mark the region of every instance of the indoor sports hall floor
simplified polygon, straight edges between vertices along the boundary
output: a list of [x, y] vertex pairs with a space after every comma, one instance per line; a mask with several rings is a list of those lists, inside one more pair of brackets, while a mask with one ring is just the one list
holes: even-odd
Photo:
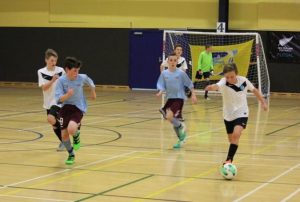
[[16, 88], [0, 87], [0, 201], [85, 201], [144, 202], [175, 201], [180, 202], [195, 201], [300, 201], [300, 97], [272, 97], [270, 112], [259, 111], [256, 100], [250, 97], [249, 102], [251, 113], [247, 130], [243, 134], [235, 162], [238, 168], [238, 176], [232, 181], [223, 180], [218, 171], [219, 166], [226, 156], [228, 145], [222, 118], [221, 97], [214, 97], [209, 101], [204, 101], [201, 96], [198, 104], [193, 106], [188, 102], [185, 106], [184, 114], [189, 136], [187, 143], [182, 150], [173, 150], [172, 146], [176, 140], [171, 126], [166, 121], [162, 121], [158, 112], [161, 101], [155, 97], [153, 92], [108, 91], [98, 92], [98, 98], [96, 102], [89, 101], [89, 110], [83, 121], [81, 140], [83, 147], [77, 152], [76, 163], [72, 166], [67, 166], [63, 163], [67, 156], [66, 152], [56, 152], [58, 142], [50, 127], [45, 120], [45, 111], [41, 108], [42, 98], [40, 88]]

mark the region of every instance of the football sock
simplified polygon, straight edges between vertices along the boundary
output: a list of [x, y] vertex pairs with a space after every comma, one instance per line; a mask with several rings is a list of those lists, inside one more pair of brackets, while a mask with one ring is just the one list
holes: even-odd
[[53, 130], [59, 140], [62, 142], [61, 131], [60, 125], [58, 121], [56, 121], [56, 122], [53, 126]]
[[70, 155], [74, 155], [73, 147], [72, 147], [70, 139], [66, 140], [68, 141], [63, 141], [64, 144], [69, 154]]
[[230, 144], [228, 153], [226, 161], [230, 160], [233, 161], [234, 156], [238, 148], [238, 145], [234, 144]]

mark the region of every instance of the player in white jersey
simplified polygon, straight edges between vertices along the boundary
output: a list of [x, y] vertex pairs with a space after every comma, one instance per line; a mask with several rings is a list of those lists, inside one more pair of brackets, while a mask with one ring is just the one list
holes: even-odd
[[57, 119], [58, 117], [58, 113], [61, 107], [61, 105], [57, 104], [55, 98], [55, 89], [57, 81], [57, 79], [65, 73], [64, 69], [60, 67], [56, 66], [57, 61], [58, 57], [57, 53], [53, 50], [51, 49], [47, 49], [45, 53], [45, 61], [46, 65], [45, 67], [38, 70], [38, 85], [42, 88], [44, 101], [43, 104], [43, 108], [45, 108], [47, 113], [47, 120], [49, 124], [53, 127], [54, 132], [60, 141], [59, 148], [58, 146], [57, 151], [61, 151], [64, 150], [64, 144], [62, 144], [62, 139], [61, 134], [60, 125]]
[[267, 104], [265, 100], [261, 94], [253, 85], [247, 78], [237, 75], [238, 71], [236, 66], [233, 62], [232, 64], [226, 64], [223, 69], [224, 77], [216, 84], [210, 85], [206, 87], [206, 90], [211, 91], [215, 91], [219, 90], [222, 94], [223, 100], [223, 115], [229, 142], [230, 144], [228, 154], [225, 163], [231, 163], [237, 150], [240, 137], [247, 124], [249, 113], [247, 102], [247, 94], [248, 90], [252, 92], [256, 97], [261, 104], [262, 108], [266, 111], [268, 108]]
[[[185, 72], [188, 68], [186, 60], [183, 56], [182, 58], [183, 49], [182, 45], [178, 44], [176, 44], [174, 48], [174, 53], [176, 54], [177, 58], [177, 63], [176, 67], [180, 69]], [[166, 69], [167, 69], [169, 64], [168, 63], [168, 58], [166, 58], [163, 62], [160, 67], [161, 72]]]

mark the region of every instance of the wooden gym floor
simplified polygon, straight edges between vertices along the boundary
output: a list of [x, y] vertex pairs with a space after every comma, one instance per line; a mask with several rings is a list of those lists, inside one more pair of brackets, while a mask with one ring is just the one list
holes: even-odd
[[232, 181], [223, 180], [218, 171], [219, 166], [226, 156], [228, 145], [222, 118], [221, 97], [214, 97], [209, 101], [204, 101], [201, 96], [198, 104], [193, 106], [187, 101], [184, 110], [189, 137], [187, 142], [182, 150], [173, 150], [172, 146], [176, 140], [171, 125], [161, 119], [158, 111], [161, 101], [155, 97], [153, 92], [99, 91], [97, 102], [89, 101], [89, 110], [83, 121], [81, 133], [82, 148], [77, 152], [76, 163], [72, 166], [67, 166], [63, 163], [67, 156], [67, 152], [56, 152], [58, 142], [50, 127], [46, 122], [46, 114], [42, 107], [42, 98], [40, 88], [18, 88], [0, 87], [0, 201], [115, 201], [143, 201], [147, 202], [172, 201], [182, 202], [193, 201], [300, 201], [300, 98], [276, 97], [271, 98], [269, 112], [260, 111], [255, 99], [250, 98], [249, 102], [251, 114], [248, 126], [242, 137], [235, 161], [238, 168], [238, 176]]

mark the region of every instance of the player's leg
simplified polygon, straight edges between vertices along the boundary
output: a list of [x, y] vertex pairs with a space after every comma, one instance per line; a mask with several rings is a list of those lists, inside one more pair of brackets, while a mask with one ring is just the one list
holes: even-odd
[[[205, 84], [204, 88], [209, 85], [210, 85], [210, 72], [204, 72], [203, 75], [205, 80]], [[208, 93], [208, 91], [205, 91], [204, 99], [205, 98], [207, 100], [209, 100]]]
[[63, 129], [62, 130], [62, 140], [69, 155], [66, 161], [64, 162], [69, 165], [70, 165], [74, 163], [75, 158], [75, 154], [73, 148], [73, 147], [70, 140], [69, 135], [67, 128]]
[[80, 142], [80, 134], [78, 129], [80, 125], [80, 123], [76, 123], [79, 121], [77, 120], [71, 120], [69, 123], [68, 127], [67, 129], [70, 136], [73, 136], [73, 146], [75, 151], [79, 150], [81, 145]]
[[60, 141], [60, 143], [57, 149], [57, 151], [63, 151], [65, 148], [63, 143], [62, 142], [61, 131], [60, 124], [58, 120], [58, 115], [60, 108], [60, 107], [54, 105], [48, 110], [47, 111], [47, 119], [48, 123], [52, 125], [54, 133], [55, 133], [57, 137]]
[[59, 112], [59, 116], [58, 114], [60, 124], [62, 137], [62, 141], [69, 155], [67, 160], [64, 162], [67, 164], [73, 164], [74, 162], [75, 156], [72, 144], [71, 143], [68, 131], [67, 129], [70, 121], [70, 117], [72, 116], [72, 111], [69, 110], [69, 106], [65, 105], [67, 106], [63, 106]]
[[176, 134], [179, 140], [173, 147], [176, 148], [180, 148], [183, 143], [185, 142], [186, 138], [186, 128], [184, 124], [178, 119], [179, 115], [182, 110], [184, 100], [182, 99], [170, 99], [171, 101], [170, 107], [167, 111], [167, 115], [166, 117], [168, 121], [172, 124]]
[[239, 118], [235, 120], [228, 123], [228, 124], [226, 127], [228, 135], [229, 142], [230, 144], [227, 157], [225, 163], [231, 163], [233, 160], [235, 155], [238, 148], [239, 141], [241, 134], [242, 136], [242, 131], [246, 128], [247, 120], [247, 118]]
[[163, 107], [159, 109], [159, 111], [162, 115], [165, 120], [166, 118], [167, 109], [170, 107], [171, 101], [170, 102], [169, 98]]
[[68, 132], [72, 137], [73, 135], [73, 144], [74, 150], [79, 150], [80, 146], [81, 146], [80, 139], [80, 134], [79, 130], [81, 123], [81, 119], [82, 121], [83, 114], [76, 106], [72, 106], [72, 114], [70, 118], [70, 121], [68, 125]]

